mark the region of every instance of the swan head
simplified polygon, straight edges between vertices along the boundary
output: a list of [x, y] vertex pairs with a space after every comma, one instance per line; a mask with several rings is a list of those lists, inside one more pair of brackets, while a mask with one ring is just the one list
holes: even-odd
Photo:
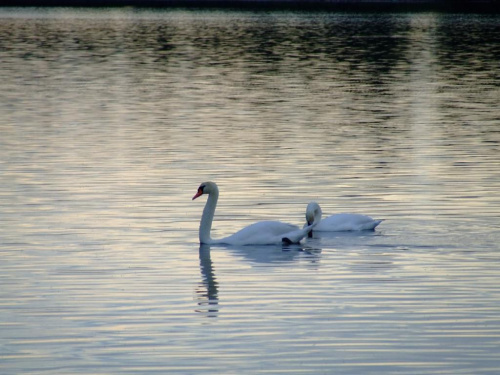
[[193, 200], [204, 194], [209, 194], [213, 193], [218, 192], [218, 188], [216, 184], [216, 183], [209, 181], [207, 182], [203, 182], [199, 187], [196, 194], [193, 196], [192, 200]]
[[307, 225], [311, 225], [314, 223], [318, 223], [321, 219], [322, 215], [322, 211], [319, 205], [315, 202], [310, 202], [307, 207], [306, 210], [306, 219]]

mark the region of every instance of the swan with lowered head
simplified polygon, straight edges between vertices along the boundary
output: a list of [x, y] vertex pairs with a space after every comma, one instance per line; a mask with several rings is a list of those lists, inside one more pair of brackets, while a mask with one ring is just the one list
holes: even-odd
[[384, 220], [376, 220], [366, 215], [351, 213], [341, 213], [332, 215], [322, 220], [322, 211], [319, 205], [315, 202], [310, 202], [307, 207], [306, 212], [306, 223], [303, 227], [307, 227], [315, 222], [314, 231], [327, 232], [373, 230]]
[[218, 186], [213, 182], [204, 182], [199, 187], [197, 192], [192, 199], [195, 199], [202, 195], [207, 194], [208, 198], [204, 208], [200, 223], [199, 232], [199, 239], [201, 244], [218, 244], [241, 245], [262, 245], [299, 243], [301, 239], [308, 235], [315, 224], [307, 225], [301, 230], [295, 225], [284, 223], [277, 221], [263, 221], [252, 224], [229, 236], [221, 239], [212, 239], [210, 235], [213, 220], [219, 194]]

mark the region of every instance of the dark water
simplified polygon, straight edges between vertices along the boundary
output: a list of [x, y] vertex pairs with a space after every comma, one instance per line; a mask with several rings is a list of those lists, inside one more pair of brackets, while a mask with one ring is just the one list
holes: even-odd
[[[284, 373], [315, 374], [497, 374], [500, 367], [500, 125], [499, 95], [500, 20], [498, 16], [426, 13], [390, 14], [186, 11], [29, 9], [4, 8], [0, 10], [0, 365], [1, 374], [102, 374], [205, 373], [228, 374]], [[190, 201], [200, 182], [214, 179], [222, 190], [212, 234], [219, 238], [257, 220], [273, 219], [302, 224], [306, 203], [316, 199], [325, 213], [354, 212], [385, 219], [374, 233], [321, 233], [291, 248], [199, 246], [197, 230], [204, 200]]]

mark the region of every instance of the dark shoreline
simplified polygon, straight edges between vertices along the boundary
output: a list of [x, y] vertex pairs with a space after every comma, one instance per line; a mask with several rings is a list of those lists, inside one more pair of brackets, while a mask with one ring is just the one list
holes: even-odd
[[443, 11], [478, 12], [499, 13], [500, 0], [367, 0], [3, 0], [0, 7], [114, 7], [185, 8], [226, 8], [249, 9], [307, 9], [349, 11]]

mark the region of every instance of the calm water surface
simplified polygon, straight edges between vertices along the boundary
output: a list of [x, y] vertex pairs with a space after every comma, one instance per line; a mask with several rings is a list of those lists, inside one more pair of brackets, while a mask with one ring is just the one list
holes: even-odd
[[[224, 374], [291, 373], [306, 374], [497, 374], [500, 367], [500, 134], [499, 85], [500, 17], [425, 13], [393, 14], [112, 10], [21, 9], [5, 8], [0, 10], [0, 365], [1, 374]], [[306, 203], [316, 199], [325, 213], [354, 212], [385, 219], [375, 232], [317, 234], [296, 247], [199, 247], [197, 230], [205, 198], [191, 200], [201, 181], [216, 180], [221, 192], [212, 236], [223, 237], [256, 220], [273, 219], [302, 224]]]

